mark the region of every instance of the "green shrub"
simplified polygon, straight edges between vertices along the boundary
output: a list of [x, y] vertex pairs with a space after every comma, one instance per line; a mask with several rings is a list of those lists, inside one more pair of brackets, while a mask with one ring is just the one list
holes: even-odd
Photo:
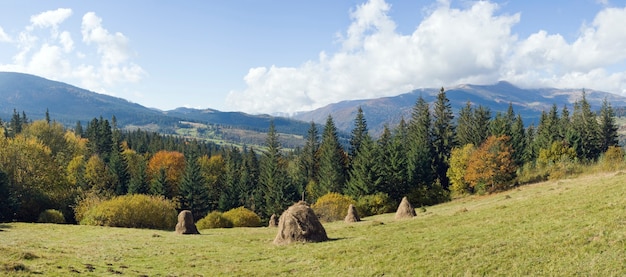
[[356, 206], [359, 216], [363, 217], [367, 216], [376, 215], [393, 212], [396, 206], [386, 193], [381, 192], [372, 195], [368, 195], [360, 197], [357, 201]]
[[337, 220], [343, 220], [347, 214], [348, 209], [350, 204], [357, 204], [350, 197], [342, 195], [338, 193], [328, 193], [319, 198], [311, 207], [317, 216], [321, 221], [329, 222]]
[[225, 228], [231, 228], [233, 227], [233, 223], [222, 214], [221, 212], [217, 211], [213, 211], [203, 218], [199, 220], [196, 224], [197, 228], [200, 229]]
[[174, 205], [171, 201], [159, 196], [151, 196], [138, 194], [114, 197], [113, 199], [101, 202], [86, 212], [80, 223], [84, 225], [136, 228], [163, 229], [173, 229], [177, 221], [177, 213]]
[[62, 224], [66, 223], [63, 213], [57, 210], [52, 209], [48, 209], [41, 213], [38, 218], [38, 222], [41, 223], [51, 223]]
[[243, 207], [232, 209], [224, 213], [223, 216], [232, 223], [234, 227], [261, 227], [261, 220], [259, 216], [252, 211]]

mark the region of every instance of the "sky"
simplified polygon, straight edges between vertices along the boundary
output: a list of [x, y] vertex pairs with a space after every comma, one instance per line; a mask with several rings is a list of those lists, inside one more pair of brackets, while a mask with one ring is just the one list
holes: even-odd
[[626, 0], [506, 0], [502, 1], [430, 0], [397, 1], [391, 0], [332, 0], [298, 1], [289, 0], [177, 1], [118, 0], [102, 1], [61, 1], [3, 0], [0, 6], [0, 70], [34, 74], [101, 93], [123, 98], [145, 106], [165, 110], [184, 107], [253, 113], [287, 114], [315, 109], [338, 101], [392, 96], [423, 88], [452, 87], [463, 84], [491, 84], [504, 80], [521, 87], [588, 88], [626, 95]]

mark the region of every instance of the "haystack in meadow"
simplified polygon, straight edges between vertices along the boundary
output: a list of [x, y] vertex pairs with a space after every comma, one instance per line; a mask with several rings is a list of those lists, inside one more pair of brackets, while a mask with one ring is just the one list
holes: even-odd
[[416, 215], [415, 209], [413, 207], [409, 202], [406, 196], [405, 195], [399, 205], [395, 215], [395, 219], [403, 219], [415, 217]]
[[176, 225], [175, 232], [178, 234], [200, 234], [194, 222], [193, 216], [190, 210], [184, 210], [179, 213], [178, 218], [178, 222]]
[[313, 211], [305, 202], [301, 201], [289, 207], [280, 217], [278, 225], [278, 233], [273, 242], [274, 244], [281, 245], [289, 244], [293, 242], [320, 242], [328, 240], [326, 231]]
[[277, 215], [276, 214], [272, 214], [269, 220], [268, 228], [269, 227], [278, 227], [279, 219]]
[[350, 204], [346, 217], [344, 218], [344, 222], [348, 223], [357, 222], [361, 221], [356, 209], [354, 205], [352, 204]]

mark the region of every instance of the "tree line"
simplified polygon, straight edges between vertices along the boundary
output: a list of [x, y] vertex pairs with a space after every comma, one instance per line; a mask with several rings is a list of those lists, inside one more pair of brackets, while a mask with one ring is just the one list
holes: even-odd
[[174, 202], [179, 209], [190, 209], [197, 220], [213, 210], [226, 211], [243, 205], [266, 219], [273, 214], [279, 214], [295, 201], [302, 200], [312, 203], [327, 193], [340, 193], [355, 199], [376, 195], [389, 202], [397, 203], [406, 195], [415, 206], [431, 205], [445, 201], [456, 195], [487, 192], [506, 189], [519, 183], [516, 177], [520, 173], [567, 159], [582, 163], [593, 163], [605, 152], [618, 144], [614, 110], [605, 99], [598, 115], [592, 111], [584, 92], [571, 113], [565, 105], [560, 111], [556, 105], [542, 114], [538, 125], [525, 126], [521, 116], [509, 105], [507, 112], [493, 115], [487, 107], [472, 105], [469, 101], [455, 117], [443, 87], [434, 102], [429, 104], [419, 96], [408, 120], [403, 119], [393, 128], [386, 126], [378, 139], [370, 135], [363, 110], [359, 107], [347, 147], [342, 146], [332, 116], [328, 116], [323, 128], [311, 121], [304, 146], [288, 151], [282, 148], [274, 122], [270, 123], [264, 147], [225, 147], [203, 141], [139, 130], [120, 130], [115, 119], [94, 118], [84, 128], [80, 122], [71, 130], [48, 118], [30, 122], [24, 113], [15, 113], [9, 122], [0, 122], [0, 221], [36, 221], [39, 214], [46, 209], [61, 210], [69, 222], [73, 221], [73, 209], [79, 202], [128, 194], [149, 194], [161, 196]]

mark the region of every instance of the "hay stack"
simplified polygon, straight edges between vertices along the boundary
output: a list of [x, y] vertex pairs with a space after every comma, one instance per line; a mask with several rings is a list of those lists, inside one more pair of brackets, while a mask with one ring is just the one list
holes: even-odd
[[326, 231], [313, 211], [305, 202], [300, 201], [287, 209], [280, 217], [278, 225], [278, 234], [274, 240], [274, 244], [283, 245], [295, 242], [319, 242], [328, 240]]
[[178, 218], [178, 222], [176, 226], [175, 231], [177, 234], [200, 234], [194, 222], [193, 216], [190, 210], [184, 210], [179, 213]]
[[360, 221], [360, 217], [359, 217], [356, 209], [353, 204], [350, 204], [347, 215], [344, 220], [347, 223], [358, 222]]
[[407, 197], [403, 197], [403, 198], [397, 210], [395, 215], [395, 219], [400, 219], [411, 218], [415, 216], [416, 216], [416, 214], [415, 210], [408, 200]]
[[269, 220], [268, 228], [269, 227], [278, 227], [279, 219], [276, 214], [272, 214]]

